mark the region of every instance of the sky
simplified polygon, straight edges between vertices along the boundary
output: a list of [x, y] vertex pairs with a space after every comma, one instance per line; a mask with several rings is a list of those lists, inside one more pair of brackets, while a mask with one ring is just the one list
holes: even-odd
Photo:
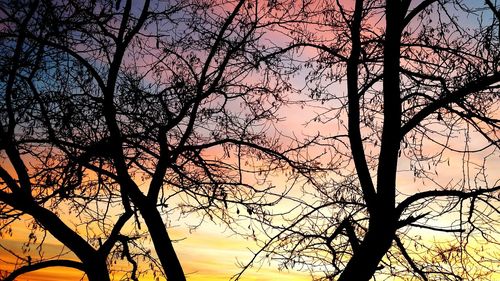
[[[223, 226], [208, 221], [191, 233], [182, 223], [174, 223], [175, 227], [169, 229], [172, 239], [178, 240], [174, 245], [189, 281], [215, 280], [227, 280], [242, 269], [237, 263], [244, 263], [252, 258], [252, 253], [259, 249], [252, 239], [247, 239], [232, 233]], [[278, 264], [271, 261], [256, 265], [248, 270], [243, 276], [242, 280], [278, 280], [293, 281], [312, 280], [309, 272], [300, 272], [292, 270], [278, 270]], [[17, 280], [50, 281], [56, 281], [61, 280], [74, 281], [82, 279], [82, 273], [76, 270], [64, 268], [51, 268], [24, 275]], [[301, 126], [314, 110], [310, 111], [306, 114], [297, 107], [291, 107], [280, 113], [287, 118], [282, 125], [287, 130], [313, 134], [322, 128], [320, 122], [305, 129]], [[416, 191], [422, 191], [433, 186], [412, 177], [409, 162], [403, 159], [399, 164], [400, 173], [398, 179], [399, 191], [405, 194], [410, 194]], [[23, 243], [28, 235], [27, 228], [28, 221], [20, 221], [14, 225], [14, 237], [4, 236], [1, 241], [2, 245], [12, 248], [20, 256], [26, 255], [22, 251]], [[452, 164], [440, 166], [435, 172], [440, 174], [439, 180], [444, 185], [463, 171], [462, 160], [456, 154], [450, 153], [443, 156], [450, 159]], [[0, 270], [11, 270], [16, 261], [5, 249], [0, 249]], [[53, 256], [66, 251], [48, 236], [46, 246], [44, 250], [46, 256]], [[488, 160], [488, 166], [492, 170], [500, 170], [500, 159], [491, 156]], [[486, 151], [484, 155], [475, 155], [474, 162], [480, 162], [485, 159]], [[146, 276], [142, 280], [154, 280], [153, 276]], [[431, 145], [430, 151], [439, 149]], [[30, 253], [36, 253], [36, 249], [32, 248]], [[462, 143], [459, 138], [456, 143]], [[477, 144], [479, 148], [482, 144]]]
[[[187, 230], [181, 230], [177, 228], [171, 229], [170, 233], [173, 240], [180, 239], [174, 245], [185, 271], [188, 280], [193, 281], [213, 280], [218, 281], [227, 280], [240, 271], [237, 261], [243, 262], [248, 261], [252, 256], [250, 249], [257, 250], [255, 243], [244, 238], [225, 232], [213, 223], [208, 222], [203, 226], [189, 234]], [[293, 281], [310, 280], [310, 273], [285, 270], [281, 271], [277, 270], [277, 264], [265, 264], [249, 268], [241, 280], [276, 280], [276, 276], [280, 276], [280, 280]], [[18, 280], [23, 281], [64, 281], [75, 281], [82, 279], [82, 273], [76, 270], [59, 267], [54, 267], [22, 275]], [[28, 233], [19, 225], [14, 230], [16, 237], [4, 237], [1, 243], [13, 249], [20, 249], [23, 242], [22, 238]], [[0, 270], [11, 270], [15, 260], [4, 249], [0, 249]], [[47, 255], [59, 253], [62, 248], [54, 241], [50, 241], [44, 248]], [[145, 276], [140, 280], [154, 280], [153, 276]]]

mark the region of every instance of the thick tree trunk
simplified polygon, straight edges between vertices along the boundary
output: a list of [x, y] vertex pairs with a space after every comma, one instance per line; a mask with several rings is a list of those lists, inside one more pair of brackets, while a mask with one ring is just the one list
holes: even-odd
[[[26, 200], [22, 196], [14, 199], [5, 197], [4, 201], [18, 209], [24, 211], [35, 219], [58, 240], [72, 251], [80, 260], [83, 264], [83, 268], [79, 268], [75, 263], [68, 262], [67, 264], [57, 264], [57, 266], [68, 266], [84, 270], [88, 277], [89, 281], [109, 281], [110, 279], [105, 257], [103, 257], [79, 235], [68, 227], [57, 215], [44, 208]], [[36, 270], [46, 267], [53, 266], [51, 262], [41, 263], [39, 269], [35, 264], [32, 268], [28, 267], [25, 272]]]
[[381, 220], [375, 219], [370, 225], [369, 229], [363, 241], [346, 266], [344, 270], [337, 281], [366, 281], [371, 279], [374, 275], [380, 262], [391, 246], [395, 232], [393, 227], [389, 223], [384, 223], [383, 217]]
[[181, 265], [171, 241], [162, 218], [158, 210], [156, 209], [155, 204], [146, 204], [148, 203], [138, 206], [142, 216], [147, 226], [153, 243], [158, 257], [166, 275], [168, 281], [185, 281], [186, 279]]
[[399, 1], [386, 0], [386, 37], [384, 42], [383, 107], [384, 120], [377, 173], [377, 189], [375, 194], [363, 153], [357, 156], [355, 151], [362, 151], [362, 141], [359, 133], [353, 134], [352, 129], [359, 130], [359, 109], [358, 76], [357, 69], [359, 64], [361, 19], [363, 4], [363, 0], [357, 0], [351, 31], [353, 43], [350, 59], [348, 63], [349, 122], [353, 124], [349, 128], [350, 139], [357, 171], [370, 217], [370, 221], [367, 232], [360, 246], [354, 253], [340, 276], [338, 281], [363, 281], [370, 280], [374, 275], [379, 264], [392, 245], [396, 230], [395, 226], [398, 219], [395, 213], [396, 181], [398, 158], [400, 143], [401, 107], [399, 69], [400, 65], [401, 27], [401, 7]]
[[87, 274], [89, 281], [109, 281], [110, 279], [105, 257], [101, 257], [98, 252], [94, 249], [81, 237], [70, 229], [53, 213], [41, 207], [36, 206], [33, 216], [55, 237], [75, 253], [83, 263], [85, 267], [85, 273]]
[[86, 269], [85, 270], [87, 277], [89, 281], [110, 281], [109, 273], [105, 259], [96, 259], [95, 261], [88, 263], [85, 264]]

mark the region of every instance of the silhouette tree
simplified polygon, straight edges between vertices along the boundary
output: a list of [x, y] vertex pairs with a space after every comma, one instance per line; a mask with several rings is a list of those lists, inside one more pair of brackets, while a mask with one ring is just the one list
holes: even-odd
[[322, 160], [331, 172], [318, 174], [313, 184], [304, 186], [304, 194], [290, 203], [300, 202], [274, 224], [267, 220], [262, 222], [267, 238], [261, 241], [263, 247], [244, 269], [261, 258], [281, 259], [283, 268], [307, 268], [314, 272], [323, 272], [323, 280], [365, 280], [384, 275], [410, 279], [435, 280], [488, 280], [497, 273], [498, 259], [489, 250], [498, 249], [499, 189], [498, 178], [494, 170], [499, 153], [498, 85], [500, 81], [499, 54], [500, 16], [498, 4], [493, 1], [478, 2], [454, 0], [402, 1], [358, 0], [354, 1], [316, 1], [304, 9], [303, 18], [280, 29], [292, 39], [279, 53], [286, 53], [300, 48], [310, 50], [302, 57], [312, 69], [307, 76], [308, 93], [316, 102], [308, 101], [318, 113], [314, 120], [323, 130], [311, 152], [324, 151], [333, 158]]
[[[145, 258], [154, 272], [172, 280], [185, 280], [184, 273], [170, 238], [166, 218], [173, 212], [199, 214], [200, 219], [220, 220], [233, 228], [241, 208], [250, 216], [264, 216], [262, 207], [274, 204], [280, 197], [265, 179], [266, 175], [290, 165], [301, 171], [300, 163], [290, 159], [301, 147], [282, 147], [267, 134], [272, 132], [272, 123], [278, 120], [275, 112], [285, 100], [282, 93], [290, 88], [285, 74], [272, 71], [280, 67], [280, 61], [265, 55], [272, 50], [261, 39], [267, 24], [261, 23], [269, 6], [245, 1], [129, 1], [24, 1], [2, 4], [2, 12], [5, 16], [2, 33], [2, 44], [8, 51], [2, 54], [2, 86], [5, 93], [2, 97], [2, 149], [4, 153], [1, 172], [2, 229], [8, 232], [9, 223], [26, 214], [34, 218], [33, 231], [47, 231], [73, 252], [80, 261], [24, 259], [24, 265], [10, 275], [11, 280], [22, 273], [50, 266], [69, 266], [84, 270], [91, 280], [106, 280], [110, 261], [125, 257], [132, 268], [125, 276], [137, 281], [141, 268], [139, 262]], [[140, 245], [149, 238], [152, 242], [155, 252]], [[258, 175], [261, 182], [255, 183], [251, 175]], [[63, 212], [72, 219], [63, 222]]]
[[[62, 266], [75, 268], [84, 271], [90, 280], [109, 280], [107, 257], [118, 240], [118, 233], [131, 214], [122, 214], [115, 222], [111, 219], [105, 220], [97, 214], [91, 217], [102, 222], [101, 230], [110, 232], [104, 243], [97, 247], [90, 236], [74, 230], [73, 226], [59, 216], [66, 208], [79, 214], [78, 218], [83, 219], [89, 217], [82, 213], [92, 199], [99, 201], [94, 191], [96, 182], [83, 179], [84, 172], [80, 166], [54, 152], [55, 146], [48, 141], [49, 136], [42, 136], [42, 129], [38, 128], [36, 113], [46, 114], [45, 108], [36, 106], [41, 99], [37, 81], [42, 74], [63, 63], [52, 53], [47, 53], [44, 44], [31, 39], [32, 33], [36, 33], [42, 37], [49, 38], [60, 35], [51, 33], [50, 7], [37, 1], [24, 2], [3, 2], [1, 6], [2, 16], [1, 45], [3, 51], [1, 57], [2, 64], [1, 83], [2, 94], [0, 105], [2, 109], [0, 139], [2, 154], [0, 170], [1, 187], [0, 194], [0, 207], [2, 211], [0, 230], [1, 235], [12, 234], [11, 223], [30, 216], [30, 235], [24, 246], [27, 251], [31, 244], [39, 244], [39, 259], [12, 253], [24, 263], [2, 280], [13, 280], [21, 274], [51, 266]], [[48, 232], [72, 251], [80, 261], [76, 261], [59, 257], [52, 259], [44, 256], [41, 250]], [[77, 187], [81, 188], [71, 201], [67, 202], [68, 194]], [[89, 207], [89, 213], [96, 210]]]
[[[472, 4], [462, 0], [386, 1], [379, 0], [333, 1], [254, 1], [69, 1], [9, 1], [1, 3], [1, 101], [0, 231], [8, 236], [11, 223], [27, 216], [33, 219], [28, 243], [38, 243], [37, 234], [49, 232], [80, 260], [19, 257], [24, 264], [6, 278], [50, 266], [70, 266], [84, 271], [90, 280], [109, 280], [110, 260], [125, 258], [132, 268], [125, 277], [136, 281], [140, 275], [142, 257], [158, 273], [172, 280], [186, 280], [168, 231], [170, 215], [196, 213], [200, 219], [218, 220], [234, 228], [241, 210], [260, 221], [268, 238], [250, 266], [262, 252], [282, 260], [284, 267], [304, 267], [324, 273], [324, 279], [367, 280], [374, 276], [389, 275], [427, 280], [490, 278], [497, 260], [478, 250], [481, 246], [498, 247], [498, 178], [489, 174], [498, 154], [498, 110], [500, 12], [497, 4], [490, 0]], [[320, 111], [312, 122], [328, 128], [312, 138], [283, 143], [283, 134], [277, 127], [280, 106], [296, 104], [294, 93], [307, 92], [310, 96], [297, 104]], [[300, 198], [276, 191], [268, 178], [274, 172], [291, 172], [292, 183], [306, 176]], [[295, 92], [287, 77], [307, 70], [306, 87]], [[269, 208], [284, 198], [299, 204], [288, 213], [271, 212]], [[148, 238], [153, 242], [155, 253], [141, 245]], [[440, 233], [438, 244], [428, 240], [436, 233]], [[442, 170], [460, 170], [460, 175]], [[419, 186], [405, 180], [413, 177]]]

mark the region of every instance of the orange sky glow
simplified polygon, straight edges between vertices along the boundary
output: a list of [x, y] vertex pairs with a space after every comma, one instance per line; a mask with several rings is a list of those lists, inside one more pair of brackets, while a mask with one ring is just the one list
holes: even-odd
[[[175, 249], [189, 281], [216, 281], [229, 280], [241, 271], [241, 265], [251, 260], [254, 252], [259, 251], [259, 245], [253, 240], [235, 234], [223, 224], [207, 220], [193, 231], [189, 230], [189, 216], [178, 220], [173, 216], [165, 219], [170, 226], [168, 230], [173, 240]], [[277, 114], [285, 119], [277, 126], [287, 134], [307, 135], [311, 136], [325, 131], [337, 126], [337, 119], [327, 124], [317, 120], [304, 127], [305, 123], [310, 121], [327, 107], [310, 108], [304, 111], [299, 105], [291, 105], [284, 108]], [[36, 245], [31, 245], [29, 250], [23, 252], [24, 244], [29, 234], [28, 226], [29, 218], [13, 223], [13, 235], [0, 237], [2, 248], [0, 248], [0, 278], [2, 272], [10, 272], [18, 266], [19, 261], [9, 250], [22, 257], [38, 254]], [[240, 280], [245, 281], [269, 280], [296, 281], [312, 280], [311, 274], [308, 270], [281, 269], [278, 261], [264, 258], [263, 262], [258, 262], [246, 271]], [[434, 183], [415, 178], [410, 167], [410, 160], [403, 157], [398, 164], [398, 202], [409, 195], [421, 191], [435, 189]], [[87, 280], [81, 271], [63, 267], [52, 267], [25, 274], [15, 280], [24, 281], [68, 281]], [[443, 164], [447, 160], [449, 165], [441, 164], [431, 168], [439, 177], [436, 181], [443, 185], [449, 184], [461, 180], [464, 167], [462, 155], [448, 151], [443, 154]], [[500, 159], [497, 152], [493, 155], [493, 148], [473, 155], [470, 161], [476, 163], [485, 162], [489, 172], [500, 171]], [[76, 259], [52, 237], [48, 234], [43, 249], [43, 257], [55, 257], [59, 255], [67, 259]], [[289, 187], [286, 175], [272, 175], [268, 180], [280, 190]], [[112, 277], [112, 280], [122, 280], [123, 275], [119, 270], [130, 268], [126, 261], [118, 261], [110, 268], [118, 270]], [[442, 237], [424, 231], [412, 230], [412, 234], [423, 234], [428, 241], [439, 241]], [[294, 206], [292, 202], [286, 200], [276, 206], [276, 210], [286, 210]], [[429, 143], [424, 152], [431, 154], [442, 149], [439, 145]], [[456, 138], [449, 143], [452, 145], [463, 146], [465, 136], [457, 134]], [[344, 84], [340, 83], [332, 90], [344, 95], [346, 90]], [[150, 281], [161, 280], [146, 272], [140, 279]], [[436, 219], [450, 224], [457, 218], [444, 216]], [[471, 149], [482, 147], [484, 143], [471, 141]], [[303, 52], [305, 56], [315, 56], [317, 52], [310, 49]], [[242, 216], [240, 223], [244, 227], [251, 223]], [[310, 149], [312, 153], [320, 154], [324, 147]], [[344, 134], [345, 127], [338, 130], [342, 133], [332, 132], [327, 135]], [[294, 80], [301, 81], [305, 75], [297, 75]], [[292, 195], [300, 195], [300, 190], [293, 189]], [[70, 215], [62, 215], [63, 219], [70, 221]], [[500, 250], [496, 245], [486, 251]], [[374, 154], [378, 153], [378, 146], [373, 148]], [[500, 272], [494, 278], [500, 279]], [[153, 248], [151, 244], [146, 247]]]
[[[187, 280], [194, 281], [212, 280], [216, 281], [228, 280], [240, 270], [237, 261], [244, 262], [249, 260], [252, 256], [249, 249], [257, 250], [254, 242], [240, 237], [221, 232], [219, 228], [213, 224], [206, 227], [202, 227], [188, 235], [187, 231], [174, 228], [172, 232], [173, 239], [183, 239], [174, 244], [187, 276]], [[278, 275], [280, 280], [293, 281], [310, 280], [310, 273], [284, 270], [278, 270], [276, 264], [265, 263], [248, 269], [242, 280], [276, 280]], [[23, 275], [15, 280], [24, 281], [68, 281], [87, 280], [79, 270], [62, 267], [52, 267]], [[14, 230], [17, 237], [4, 237], [2, 243], [12, 249], [21, 249], [23, 242], [23, 237], [27, 235], [27, 231], [22, 231], [24, 227], [20, 226]], [[12, 271], [16, 260], [3, 249], [0, 249], [0, 270]], [[44, 252], [49, 255], [54, 255], [61, 252], [62, 248], [54, 240], [45, 245]], [[155, 280], [153, 276], [148, 274], [141, 276], [141, 280]], [[115, 280], [119, 280], [121, 274], [115, 273]]]

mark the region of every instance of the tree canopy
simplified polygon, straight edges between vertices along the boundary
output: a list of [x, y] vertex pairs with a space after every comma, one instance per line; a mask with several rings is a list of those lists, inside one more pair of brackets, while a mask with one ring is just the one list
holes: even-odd
[[[407, 280], [491, 280], [498, 273], [500, 186], [497, 171], [499, 166], [500, 4], [492, 0], [476, 2], [460, 0], [250, 1], [79, 1], [24, 0], [0, 3], [0, 93], [0, 210], [0, 235], [12, 235], [11, 223], [27, 218], [31, 221], [26, 246], [37, 245], [41, 254], [47, 234], [70, 250], [70, 256], [46, 257], [8, 251], [19, 260], [18, 268], [4, 276], [8, 280], [45, 267], [64, 266], [82, 270], [89, 280], [110, 280], [116, 276], [139, 281], [150, 268], [158, 279], [181, 280], [187, 279], [170, 234], [171, 216], [189, 216], [194, 226], [203, 226], [205, 220], [215, 221], [238, 234], [255, 239], [260, 249], [235, 278], [244, 278], [247, 267], [270, 260], [280, 262], [280, 268], [309, 271], [318, 280], [367, 280], [386, 277]], [[124, 273], [113, 265], [117, 259], [127, 260]], [[255, 228], [240, 227], [241, 221], [251, 221]]]

